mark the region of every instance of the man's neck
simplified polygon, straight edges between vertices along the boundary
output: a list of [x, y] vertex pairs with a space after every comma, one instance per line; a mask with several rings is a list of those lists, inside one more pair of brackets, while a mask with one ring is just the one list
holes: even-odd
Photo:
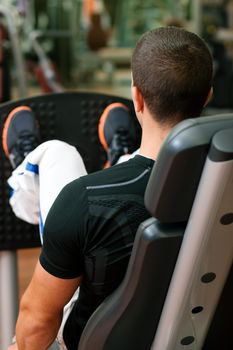
[[157, 123], [149, 120], [149, 121], [144, 122], [143, 126], [142, 127], [142, 136], [140, 148], [140, 154], [145, 157], [153, 159], [157, 159], [159, 152], [164, 141], [171, 129], [171, 128], [167, 127], [163, 127], [161, 126]]

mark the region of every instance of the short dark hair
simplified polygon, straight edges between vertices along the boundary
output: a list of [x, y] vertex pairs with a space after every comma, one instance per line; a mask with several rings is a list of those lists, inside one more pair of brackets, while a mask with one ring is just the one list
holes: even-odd
[[184, 29], [175, 27], [166, 27], [152, 30], [144, 34], [138, 42], [132, 56], [132, 69], [133, 83], [141, 92], [148, 108], [157, 121], [163, 124], [174, 124], [184, 119], [192, 117], [198, 117], [202, 110], [212, 85], [213, 65], [212, 57], [206, 44], [199, 36]]

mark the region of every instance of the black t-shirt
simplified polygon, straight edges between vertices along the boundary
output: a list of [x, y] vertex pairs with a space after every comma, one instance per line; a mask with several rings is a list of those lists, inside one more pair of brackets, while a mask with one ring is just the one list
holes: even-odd
[[74, 278], [82, 275], [79, 298], [66, 323], [63, 336], [69, 350], [76, 349], [82, 332], [89, 317], [104, 299], [115, 290], [122, 280], [125, 274], [137, 229], [140, 223], [150, 216], [144, 205], [144, 194], [154, 161], [138, 155], [131, 160], [101, 171], [82, 177], [68, 184], [60, 193], [50, 211], [44, 227], [44, 241], [40, 258], [40, 263], [47, 272], [59, 278]]

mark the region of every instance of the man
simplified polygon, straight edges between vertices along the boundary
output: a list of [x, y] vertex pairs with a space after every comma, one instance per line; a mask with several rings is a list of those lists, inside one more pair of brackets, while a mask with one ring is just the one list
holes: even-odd
[[[142, 136], [139, 154], [128, 161], [96, 173], [87, 175], [71, 182], [60, 192], [47, 216], [43, 232], [43, 245], [41, 255], [31, 282], [22, 299], [16, 330], [17, 345], [11, 345], [10, 350], [45, 349], [54, 341], [61, 323], [63, 308], [79, 286], [79, 298], [74, 304], [65, 324], [63, 334], [66, 349], [76, 349], [82, 332], [88, 319], [97, 307], [119, 284], [124, 276], [138, 224], [150, 216], [144, 206], [144, 193], [151, 170], [164, 140], [173, 126], [182, 120], [191, 117], [198, 117], [212, 93], [212, 59], [209, 51], [204, 42], [196, 35], [179, 28], [157, 28], [145, 34], [137, 43], [132, 59], [132, 97], [137, 117], [142, 128]], [[114, 136], [114, 129], [109, 141], [108, 129], [109, 121], [116, 112], [127, 117], [127, 112], [124, 106], [111, 106], [100, 119], [100, 133], [103, 145], [108, 148]], [[11, 152], [7, 147], [7, 132], [10, 128], [10, 121], [4, 135], [5, 152], [10, 158]]]

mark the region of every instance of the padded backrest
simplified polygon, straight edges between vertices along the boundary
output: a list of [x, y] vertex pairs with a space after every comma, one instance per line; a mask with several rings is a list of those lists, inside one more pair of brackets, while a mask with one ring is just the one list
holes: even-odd
[[132, 253], [126, 275], [124, 280], [118, 289], [103, 303], [99, 307], [90, 319], [81, 337], [78, 350], [109, 350], [130, 349], [145, 350], [150, 349], [158, 323], [170, 281], [179, 250], [183, 235], [184, 229], [184, 225], [177, 225], [161, 224], [156, 219], [152, 218], [142, 223], [138, 229]]
[[[6, 103], [0, 105], [0, 133], [1, 135], [4, 122], [9, 112], [17, 106], [24, 105], [30, 106], [33, 110], [39, 122], [41, 131], [42, 141], [50, 140], [55, 138], [66, 141], [71, 144], [77, 147], [83, 157], [88, 173], [101, 169], [105, 162], [106, 156], [98, 138], [97, 127], [99, 118], [104, 108], [109, 104], [113, 102], [123, 102], [128, 106], [138, 134], [138, 140], [135, 145], [135, 149], [139, 147], [141, 131], [134, 112], [132, 101], [124, 98], [101, 94], [93, 93], [70, 92], [70, 93], [47, 94], [41, 96], [31, 97]], [[12, 171], [8, 160], [3, 153], [1, 146], [0, 148], [0, 246], [0, 250], [24, 248], [39, 246], [40, 244], [37, 227], [25, 223], [14, 216], [8, 203], [9, 191], [6, 181]]]
[[232, 115], [228, 114], [220, 115], [186, 120], [176, 126], [168, 136], [159, 155], [158, 161], [152, 172], [147, 188], [145, 196], [145, 203], [152, 216], [163, 222], [178, 222], [187, 221], [189, 216], [196, 193], [204, 165], [211, 143], [213, 136], [220, 130], [232, 127]]
[[[119, 287], [96, 311], [89, 320], [81, 338], [78, 350], [90, 350], [94, 348], [101, 350], [133, 349], [142, 350], [152, 350], [201, 349], [220, 295], [231, 266], [231, 249], [233, 245], [232, 228], [232, 215], [233, 209], [228, 188], [232, 192], [233, 132], [233, 115], [207, 117], [185, 121], [176, 127], [167, 138], [152, 172], [146, 191], [145, 200], [148, 209], [156, 219], [149, 219], [139, 227], [125, 278]], [[198, 205], [199, 195], [207, 198], [206, 205], [208, 206], [207, 217], [202, 215], [203, 205]], [[223, 191], [218, 191], [211, 202], [212, 190], [208, 190], [208, 181], [215, 188], [223, 187]], [[197, 222], [193, 223], [193, 202], [198, 209]], [[223, 291], [224, 303], [229, 304], [229, 292]], [[226, 255], [221, 263], [221, 257], [225, 248]], [[216, 242], [211, 241], [212, 232], [216, 238]], [[213, 208], [213, 220], [208, 218]], [[225, 195], [227, 200], [221, 206]], [[226, 236], [221, 239], [219, 232]], [[209, 219], [214, 227], [208, 224]], [[219, 174], [219, 178], [215, 176], [215, 172]], [[169, 323], [170, 315], [173, 322]], [[223, 167], [223, 173], [218, 171]], [[217, 185], [211, 179], [216, 179]], [[176, 308], [176, 298], [179, 303]], [[226, 344], [230, 345], [228, 337]], [[170, 303], [169, 296], [173, 296]], [[192, 216], [189, 222], [190, 211]], [[217, 275], [217, 281], [213, 282]]]
[[[232, 199], [233, 187], [233, 115], [223, 116], [201, 118], [198, 120], [199, 126], [199, 133], [194, 133], [196, 144], [200, 138], [201, 144], [201, 155], [205, 151], [206, 157], [194, 200], [189, 210], [185, 210], [184, 214], [188, 215], [188, 222], [173, 274], [153, 345], [151, 350], [168, 349], [182, 349], [183, 345], [188, 349], [210, 349], [214, 348], [219, 335], [226, 335], [222, 340], [223, 348], [232, 348], [232, 338], [228, 328], [228, 335], [224, 328], [232, 318], [231, 314], [221, 312], [221, 310], [232, 308], [232, 301], [230, 296], [232, 291], [231, 268], [233, 260], [233, 203]], [[188, 191], [186, 175], [186, 168], [190, 172], [185, 166], [183, 172], [179, 170], [180, 195], [175, 198], [176, 188], [172, 194], [167, 194], [171, 201], [169, 211], [172, 205], [176, 207], [173, 211], [175, 221], [181, 212], [183, 196], [182, 187], [184, 191]], [[184, 151], [182, 138], [178, 138], [175, 147]], [[170, 216], [166, 217], [166, 209], [161, 205], [159, 213], [168, 221]], [[203, 135], [207, 135], [206, 126], [211, 132], [208, 142], [203, 143]], [[169, 143], [173, 136], [173, 132], [163, 146], [163, 152], [166, 148], [166, 144], [171, 149]], [[175, 185], [178, 180], [176, 173], [172, 172]], [[161, 185], [166, 187], [167, 179], [163, 179]], [[155, 169], [153, 176], [157, 178], [158, 174]], [[149, 209], [157, 211], [156, 205]], [[192, 143], [192, 135], [188, 132], [189, 138]], [[209, 334], [207, 334], [212, 321], [214, 326], [210, 328]], [[192, 194], [193, 180], [190, 189]], [[166, 171], [167, 163], [163, 163]], [[184, 161], [184, 165], [191, 164]], [[156, 189], [154, 188], [156, 201]], [[185, 135], [188, 130], [184, 129]]]

